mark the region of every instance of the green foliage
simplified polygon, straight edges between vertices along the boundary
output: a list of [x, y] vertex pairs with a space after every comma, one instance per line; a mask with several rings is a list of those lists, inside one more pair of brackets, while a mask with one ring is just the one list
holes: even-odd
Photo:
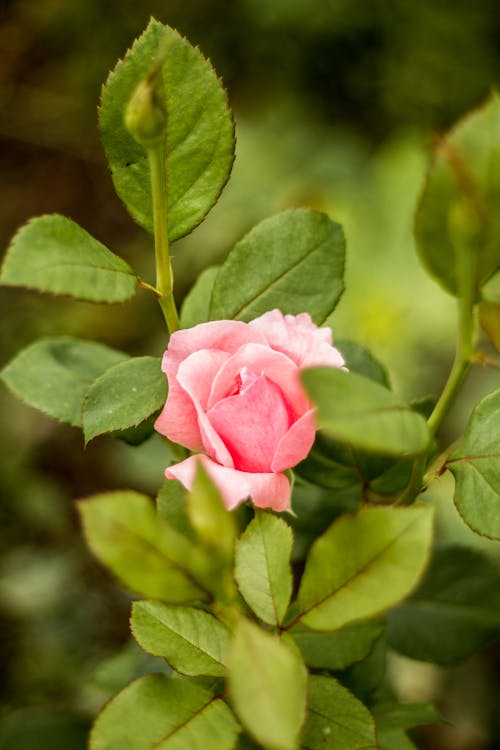
[[390, 645], [402, 653], [413, 658], [445, 665], [455, 663], [471, 655], [482, 645], [500, 634], [500, 575], [488, 559], [478, 553], [464, 547], [452, 546], [437, 550], [425, 578], [412, 596], [389, 614], [387, 635]]
[[229, 632], [216, 618], [204, 611], [190, 607], [174, 606], [152, 601], [143, 601], [132, 604], [131, 629], [139, 645], [147, 652], [165, 658], [173, 668], [185, 675], [201, 675], [224, 676], [226, 656], [229, 640]]
[[383, 365], [364, 347], [354, 342], [341, 339], [336, 341], [334, 338], [334, 345], [342, 354], [345, 360], [348, 370], [363, 376], [387, 388], [390, 388], [388, 373]]
[[298, 750], [298, 736], [305, 718], [307, 671], [299, 656], [276, 637], [242, 618], [238, 623], [229, 654], [228, 667], [229, 694], [236, 713], [246, 729], [266, 750]]
[[465, 435], [457, 450], [450, 457], [446, 465], [453, 474], [456, 482], [455, 503], [459, 512], [467, 524], [477, 533], [490, 538], [500, 539], [500, 388], [484, 398], [475, 408], [469, 421]]
[[375, 642], [381, 635], [384, 630], [385, 624], [383, 620], [374, 620], [346, 626], [332, 632], [325, 632], [312, 630], [300, 624], [293, 627], [290, 631], [299, 647], [306, 664], [311, 667], [317, 669], [342, 670], [354, 663], [363, 660], [370, 652]]
[[298, 596], [297, 611], [293, 617], [312, 629], [335, 630], [355, 621], [375, 615], [396, 604], [415, 587], [427, 562], [432, 536], [433, 508], [423, 505], [416, 505], [410, 508], [383, 507], [377, 508], [364, 507], [355, 514], [342, 516], [314, 543], [308, 557]]
[[79, 503], [85, 537], [90, 548], [99, 560], [107, 567], [128, 587], [135, 592], [172, 603], [181, 603], [205, 598], [205, 593], [179, 564], [173, 553], [167, 526], [161, 523], [149, 498], [134, 491], [116, 491], [110, 493], [94, 496]]
[[168, 181], [168, 227], [170, 241], [185, 235], [198, 225], [216, 201], [229, 175], [233, 161], [234, 141], [234, 126], [224, 90], [210, 64], [202, 55], [175, 31], [153, 19], [146, 30], [110, 75], [103, 89], [100, 116], [101, 136], [116, 190], [134, 219], [149, 232], [153, 229], [149, 166], [146, 152], [127, 131], [123, 119], [124, 111], [132, 92], [148, 73], [153, 61], [160, 59], [167, 115], [166, 138], [166, 158]]
[[379, 750], [414, 750], [415, 746], [407, 736], [405, 730], [420, 725], [441, 723], [442, 719], [437, 711], [431, 704], [419, 703], [398, 704], [394, 703], [378, 703], [371, 709], [375, 719]]
[[107, 369], [127, 359], [127, 355], [98, 343], [67, 337], [40, 339], [22, 350], [0, 373], [3, 381], [16, 396], [29, 405], [60, 421], [76, 426], [80, 426], [83, 399], [90, 385]]
[[232, 563], [236, 534], [236, 529], [234, 517], [225, 507], [219, 492], [207, 475], [200, 463], [197, 470], [192, 490], [187, 497], [187, 512], [192, 526], [203, 545], [224, 565]]
[[368, 747], [375, 747], [375, 727], [374, 722], [367, 708], [344, 687], [331, 677], [312, 675], [309, 680], [308, 701], [308, 713], [300, 746], [306, 750], [364, 750]]
[[161, 370], [161, 359], [146, 356], [129, 359], [109, 368], [91, 384], [85, 396], [82, 411], [82, 424], [86, 443], [99, 435], [117, 430], [124, 430], [138, 425], [160, 409], [166, 400], [167, 392], [167, 381]]
[[284, 313], [297, 314], [307, 309], [315, 323], [321, 324], [334, 309], [343, 291], [345, 242], [341, 227], [323, 214], [307, 209], [297, 209], [283, 212], [261, 222], [236, 244], [217, 274], [213, 288], [210, 310], [210, 319], [236, 319], [248, 321], [274, 308], [278, 308]]
[[430, 441], [425, 421], [420, 415], [414, 412], [397, 396], [380, 385], [362, 376], [334, 368], [322, 367], [303, 371], [302, 380], [312, 400], [318, 407], [318, 426], [329, 435], [358, 448], [393, 455], [413, 455], [423, 452]]
[[256, 510], [255, 517], [247, 527], [237, 544], [236, 551], [235, 577], [240, 591], [247, 603], [261, 620], [271, 625], [279, 625], [284, 617], [291, 597], [293, 583], [290, 566], [290, 558], [293, 541], [293, 537], [290, 527], [282, 520], [266, 512]]
[[137, 281], [134, 271], [124, 260], [114, 254], [74, 222], [62, 216], [55, 214], [34, 218], [23, 226], [14, 237], [7, 251], [0, 276], [0, 284], [25, 287], [43, 292], [66, 295], [82, 300], [97, 302], [114, 303], [126, 301], [135, 295], [137, 288]]
[[464, 242], [474, 256], [473, 283], [476, 289], [480, 289], [500, 266], [500, 221], [497, 207], [500, 195], [500, 99], [495, 92], [483, 106], [467, 116], [454, 127], [443, 141], [439, 143], [429, 168], [426, 181], [416, 216], [416, 236], [420, 255], [425, 266], [439, 283], [452, 293], [457, 294], [459, 285], [460, 245]]
[[210, 266], [202, 271], [192, 288], [186, 296], [182, 306], [180, 320], [182, 328], [189, 328], [209, 320], [209, 314], [211, 297], [214, 284], [219, 270], [219, 266]]
[[90, 738], [90, 750], [152, 750], [160, 747], [164, 750], [189, 750], [194, 747], [202, 747], [207, 750], [232, 750], [239, 730], [238, 725], [226, 704], [210, 692], [194, 683], [161, 675], [149, 675], [132, 683], [108, 703], [95, 722]]

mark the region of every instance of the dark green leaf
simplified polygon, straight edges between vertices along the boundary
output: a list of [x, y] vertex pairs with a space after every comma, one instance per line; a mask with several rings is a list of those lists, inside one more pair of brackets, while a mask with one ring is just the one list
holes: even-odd
[[413, 411], [397, 396], [378, 384], [359, 375], [330, 367], [318, 367], [302, 372], [302, 380], [312, 400], [318, 407], [318, 426], [329, 435], [341, 441], [366, 450], [393, 455], [413, 455], [424, 451], [428, 445], [429, 435], [425, 420]]
[[247, 621], [241, 620], [238, 624], [230, 651], [228, 680], [230, 696], [236, 712], [247, 731], [267, 750], [297, 750], [299, 733], [305, 717], [307, 671], [301, 659], [276, 637]]
[[284, 313], [297, 314], [307, 310], [316, 323], [322, 323], [335, 307], [343, 290], [343, 281], [345, 242], [341, 227], [323, 214], [307, 209], [297, 209], [284, 212], [263, 221], [251, 230], [234, 248], [219, 271], [213, 288], [210, 312], [211, 319], [235, 319], [249, 321], [274, 308], [278, 308]]
[[342, 516], [314, 543], [308, 557], [298, 596], [296, 619], [311, 628], [321, 630], [336, 630], [350, 623], [379, 614], [407, 596], [417, 583], [427, 562], [432, 536], [433, 512], [431, 506], [415, 505], [408, 508], [384, 507], [364, 507], [356, 514]]
[[414, 659], [434, 662], [440, 664], [451, 664], [470, 656], [482, 645], [500, 634], [500, 576], [492, 564], [478, 553], [466, 548], [453, 546], [437, 550], [431, 565], [423, 581], [413, 596], [389, 614], [387, 634], [390, 646]]
[[38, 340], [31, 344], [20, 352], [2, 371], [1, 376], [4, 382], [15, 395], [29, 405], [63, 422], [80, 427], [82, 404], [85, 394], [90, 384], [108, 368], [127, 359], [128, 355], [98, 343], [67, 337], [57, 337]]
[[308, 713], [300, 746], [306, 750], [367, 750], [367, 748], [375, 748], [375, 727], [373, 719], [367, 708], [344, 687], [331, 677], [312, 675], [309, 680], [308, 703]]
[[388, 388], [390, 387], [389, 378], [387, 371], [381, 363], [364, 347], [354, 342], [340, 339], [335, 341], [335, 347], [339, 349], [344, 358], [348, 370], [361, 375]]
[[1, 273], [0, 284], [26, 287], [44, 292], [67, 295], [83, 300], [111, 303], [123, 302], [134, 296], [137, 289], [137, 279], [133, 270], [124, 260], [114, 254], [74, 222], [60, 215], [55, 214], [34, 218], [21, 228], [13, 239], [7, 251]]
[[167, 117], [166, 146], [168, 185], [168, 219], [169, 237], [171, 241], [185, 235], [199, 224], [216, 201], [229, 175], [233, 161], [234, 143], [234, 127], [225, 92], [209, 62], [177, 32], [153, 19], [144, 32], [111, 74], [103, 89], [100, 116], [101, 136], [116, 190], [134, 219], [148, 231], [152, 231], [152, 215], [149, 166], [146, 152], [133, 138], [125, 128], [123, 117], [125, 108], [134, 89], [149, 72], [153, 62], [162, 50], [165, 54], [162, 71]]
[[190, 682], [161, 675], [150, 675], [133, 682], [107, 704], [97, 718], [90, 736], [90, 750], [160, 750], [191, 750], [196, 747], [205, 750], [232, 750], [236, 743], [239, 727], [232, 713], [225, 703], [210, 692]]
[[443, 719], [435, 707], [429, 703], [404, 703], [387, 702], [376, 704], [372, 709], [372, 713], [375, 718], [378, 730], [403, 729], [408, 729], [417, 726], [430, 724], [443, 723]]
[[266, 512], [257, 510], [254, 518], [238, 541], [236, 551], [235, 577], [240, 591], [247, 603], [259, 618], [271, 625], [279, 625], [286, 612], [292, 592], [292, 578], [290, 566], [290, 558], [293, 541], [293, 537], [290, 527], [281, 519]]
[[223, 676], [225, 672], [225, 662], [229, 639], [229, 631], [216, 618], [202, 610], [178, 605], [174, 606], [152, 601], [133, 602], [131, 621], [132, 632], [139, 645], [147, 652], [165, 658], [172, 667], [186, 675], [202, 675]]
[[167, 526], [161, 522], [156, 513], [154, 505], [149, 498], [136, 492], [125, 490], [94, 496], [79, 503], [87, 543], [97, 558], [117, 576], [131, 590], [147, 596], [173, 603], [180, 603], [204, 598], [204, 592], [179, 564], [177, 551], [171, 547]]
[[159, 409], [164, 404], [167, 394], [167, 380], [161, 369], [161, 360], [156, 357], [143, 356], [126, 360], [108, 369], [92, 383], [85, 396], [82, 409], [82, 421], [86, 443], [99, 435], [116, 430], [123, 430], [138, 425]]
[[454, 475], [456, 484], [454, 500], [457, 508], [464, 521], [477, 533], [490, 538], [500, 539], [500, 388], [484, 398], [475, 408], [469, 421], [464, 438], [458, 448], [448, 460], [447, 466]]
[[219, 266], [213, 266], [204, 269], [198, 277], [195, 283], [185, 298], [182, 306], [180, 320], [182, 328], [189, 328], [201, 323], [208, 321], [210, 318], [210, 304], [213, 286], [219, 270]]
[[333, 632], [324, 632], [311, 630], [302, 625], [296, 626], [290, 631], [299, 647], [306, 663], [310, 667], [319, 669], [342, 670], [354, 663], [362, 660], [369, 654], [375, 642], [384, 630], [385, 624], [383, 620], [374, 620], [344, 627]]
[[498, 210], [498, 203], [500, 195], [500, 97], [494, 93], [486, 103], [459, 122], [439, 144], [430, 164], [416, 217], [416, 237], [420, 255], [425, 266], [438, 282], [452, 293], [457, 293], [457, 243], [452, 224], [458, 213], [466, 215], [460, 221], [473, 221], [476, 226], [473, 232], [473, 250], [476, 257], [475, 287], [481, 287], [500, 265], [500, 216]]

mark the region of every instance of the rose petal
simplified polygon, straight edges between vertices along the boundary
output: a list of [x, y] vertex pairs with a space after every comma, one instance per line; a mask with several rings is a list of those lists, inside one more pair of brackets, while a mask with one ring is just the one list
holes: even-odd
[[196, 419], [204, 450], [221, 464], [230, 467], [234, 465], [232, 457], [224, 443], [212, 425], [205, 412], [205, 407], [214, 377], [220, 368], [230, 355], [225, 352], [216, 350], [203, 350], [192, 353], [179, 366], [176, 378], [179, 385], [189, 397], [195, 409]]
[[203, 443], [198, 423], [197, 411], [191, 399], [174, 379], [169, 385], [168, 397], [162, 411], [156, 420], [154, 427], [159, 433], [164, 435], [174, 442], [179, 444], [193, 451], [200, 451], [204, 449]]
[[315, 415], [315, 410], [311, 409], [293, 424], [281, 440], [277, 447], [271, 466], [272, 472], [281, 472], [294, 466], [305, 458], [311, 449], [314, 442], [317, 427]]
[[326, 366], [341, 367], [345, 364], [344, 360], [339, 351], [332, 346], [332, 333], [328, 327], [320, 328], [313, 323], [308, 313], [302, 313], [296, 316], [290, 315], [284, 315], [278, 310], [273, 310], [250, 322], [249, 325], [263, 334], [272, 348], [287, 355], [301, 368], [322, 365]]
[[282, 353], [274, 351], [265, 345], [251, 343], [242, 347], [225, 362], [214, 379], [210, 396], [208, 402], [208, 409], [212, 408], [216, 403], [230, 394], [240, 372], [245, 368], [258, 375], [264, 375], [279, 386], [286, 400], [296, 417], [300, 417], [304, 413], [309, 410], [310, 406], [307, 396], [299, 380], [297, 367], [291, 359]]
[[193, 486], [198, 460], [202, 463], [205, 470], [220, 492], [226, 507], [231, 510], [250, 498], [256, 507], [265, 508], [270, 508], [276, 511], [282, 511], [289, 507], [291, 491], [290, 483], [284, 474], [264, 473], [249, 473], [221, 466], [205, 455], [195, 455], [166, 469], [165, 474], [168, 479], [177, 479], [189, 490]]
[[277, 448], [284, 435], [288, 432], [293, 417], [279, 387], [265, 376], [256, 377], [250, 374], [247, 388], [244, 381], [240, 393], [221, 400], [207, 413], [207, 417], [229, 450], [233, 459], [235, 468], [248, 472], [269, 472]]

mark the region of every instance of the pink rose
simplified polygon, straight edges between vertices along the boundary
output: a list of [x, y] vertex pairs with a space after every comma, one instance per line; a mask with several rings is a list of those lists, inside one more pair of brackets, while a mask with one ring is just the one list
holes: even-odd
[[284, 472], [306, 457], [314, 441], [316, 426], [314, 411], [300, 382], [299, 373], [302, 368], [319, 365], [343, 367], [343, 357], [332, 345], [331, 330], [313, 325], [309, 314], [285, 315], [274, 309], [249, 323], [227, 320], [204, 323], [172, 334], [161, 367], [168, 377], [169, 389], [167, 401], [155, 425], [156, 430], [171, 440], [198, 454], [167, 468], [165, 472], [168, 479], [177, 479], [188, 489], [192, 488], [198, 460], [202, 463], [207, 473], [220, 491], [227, 508], [231, 509], [250, 498], [256, 506], [281, 511], [289, 506], [291, 491], [290, 483]]

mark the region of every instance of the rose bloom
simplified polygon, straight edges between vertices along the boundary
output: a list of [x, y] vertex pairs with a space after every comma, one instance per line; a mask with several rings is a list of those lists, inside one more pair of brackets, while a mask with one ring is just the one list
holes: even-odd
[[303, 460], [312, 447], [316, 430], [315, 413], [300, 382], [299, 373], [303, 368], [320, 365], [342, 368], [345, 362], [338, 350], [333, 347], [331, 329], [316, 327], [308, 314], [284, 315], [278, 310], [273, 310], [248, 323], [227, 320], [210, 322], [173, 333], [163, 358], [162, 367], [168, 378], [169, 390], [167, 401], [155, 424], [156, 430], [174, 442], [198, 454], [165, 469], [166, 478], [179, 480], [186, 488], [192, 489], [198, 461], [219, 490], [227, 508], [231, 509], [249, 499], [258, 507], [282, 511], [289, 507], [291, 491], [289, 479], [283, 472]]

